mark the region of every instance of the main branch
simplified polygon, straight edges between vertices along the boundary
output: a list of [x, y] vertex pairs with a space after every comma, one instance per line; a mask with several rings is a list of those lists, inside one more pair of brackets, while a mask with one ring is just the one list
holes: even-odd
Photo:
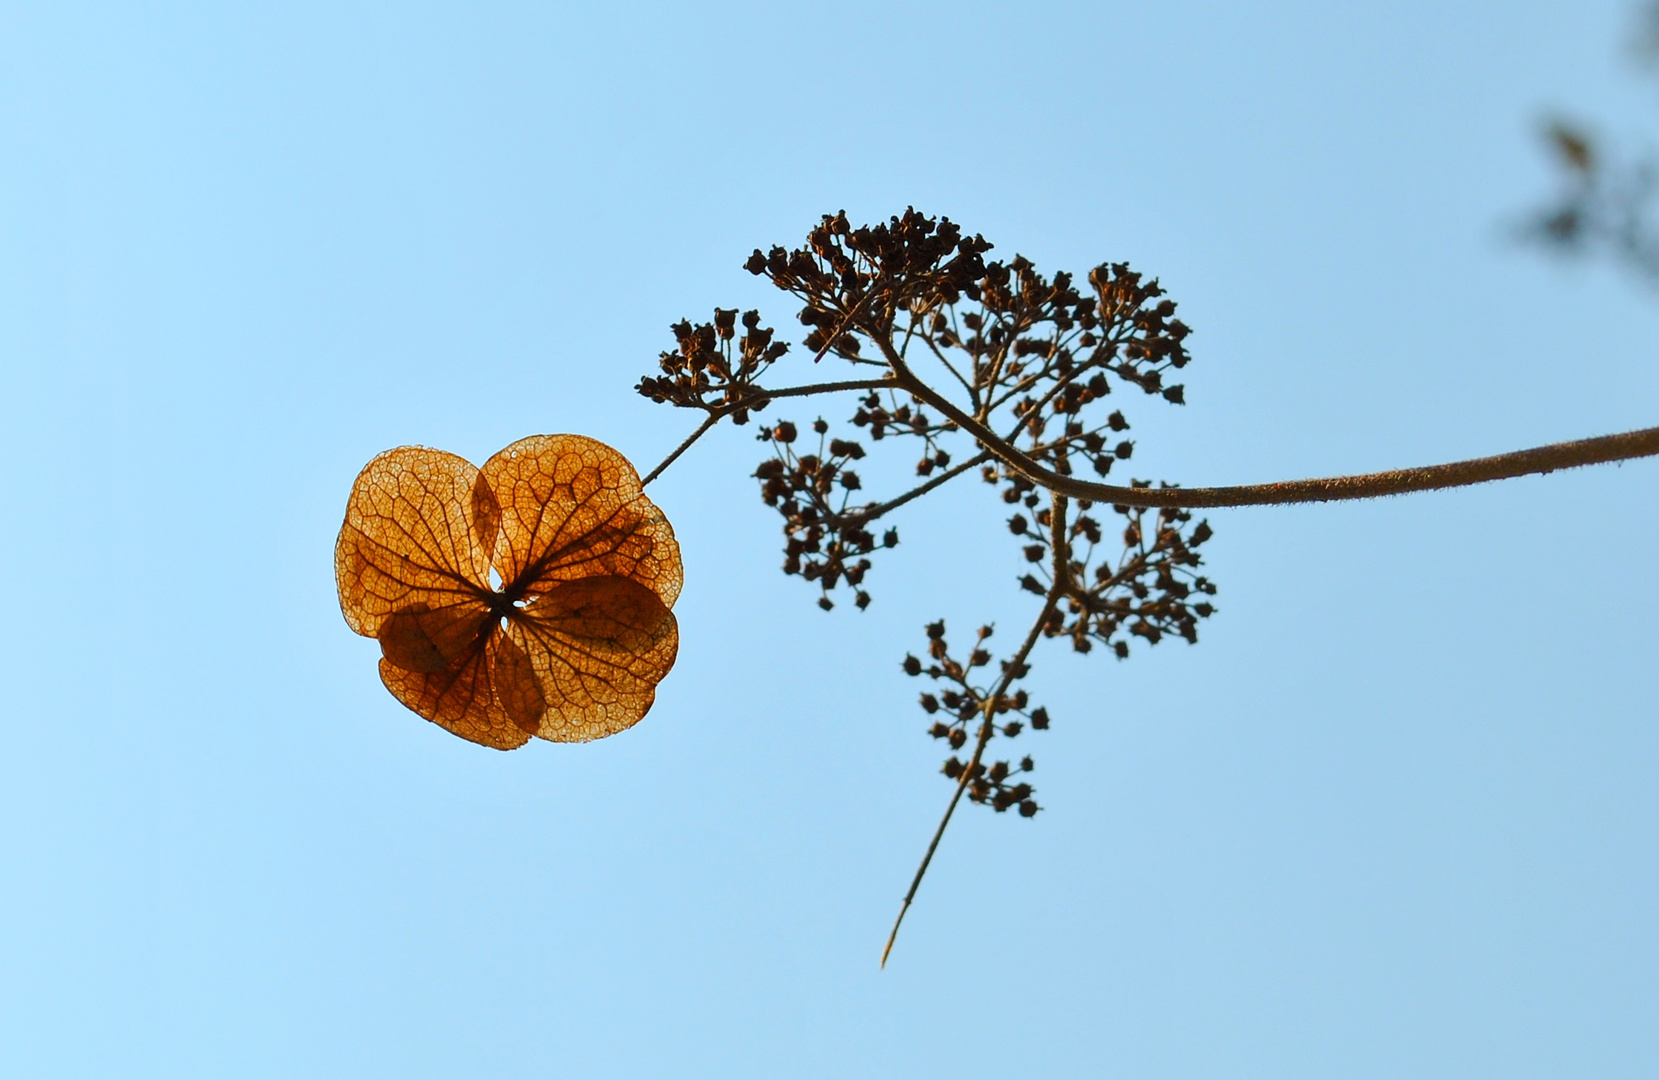
[[1464, 486], [1556, 470], [1659, 455], [1659, 427], [1551, 445], [1460, 462], [1366, 474], [1214, 488], [1135, 488], [1097, 483], [1066, 476], [1042, 466], [955, 405], [914, 374], [894, 351], [886, 355], [901, 387], [931, 405], [972, 435], [984, 448], [1010, 468], [1051, 491], [1101, 502], [1133, 506], [1199, 508], [1252, 506], [1361, 499]]

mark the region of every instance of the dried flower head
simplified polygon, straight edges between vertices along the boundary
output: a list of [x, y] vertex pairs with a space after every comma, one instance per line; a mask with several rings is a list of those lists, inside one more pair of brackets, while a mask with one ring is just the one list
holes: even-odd
[[401, 447], [379, 455], [360, 473], [353, 487], [334, 556], [341, 609], [352, 630], [381, 642], [380, 677], [394, 696], [415, 712], [469, 741], [512, 750], [533, 736], [563, 742], [597, 739], [626, 729], [643, 717], [676, 657], [679, 631], [671, 609], [683, 582], [679, 548], [666, 517], [644, 496], [634, 467], [611, 447], [580, 435], [552, 435], [520, 439], [477, 468], [456, 455], [420, 447]]
[[[758, 432], [771, 455], [754, 470], [763, 501], [783, 517], [784, 572], [815, 583], [824, 610], [836, 608], [832, 593], [845, 586], [859, 610], [870, 604], [869, 573], [900, 534], [881, 519], [970, 471], [998, 490], [1010, 516], [1001, 519], [1019, 547], [1013, 581], [1041, 602], [1023, 636], [994, 669], [987, 625], [969, 648], [952, 653], [942, 620], [927, 625], [926, 659], [907, 653], [900, 670], [935, 683], [918, 697], [932, 735], [952, 751], [941, 769], [955, 789], [900, 908], [901, 922], [960, 800], [1035, 817], [1032, 758], [992, 760], [992, 741], [1050, 729], [1050, 715], [1018, 683], [1029, 675], [1033, 648], [1043, 639], [1065, 638], [1074, 651], [1128, 658], [1133, 637], [1151, 646], [1174, 637], [1195, 644], [1218, 587], [1200, 569], [1212, 527], [1192, 509], [1361, 498], [1451, 487], [1587, 464], [1659, 454], [1659, 427], [1427, 468], [1223, 488], [1193, 488], [1133, 479], [1124, 487], [1106, 478], [1138, 451], [1127, 416], [1112, 404], [1121, 389], [1182, 407], [1189, 332], [1160, 283], [1120, 263], [1101, 263], [1081, 277], [1062, 271], [1044, 275], [1028, 258], [991, 259], [984, 238], [910, 208], [884, 223], [854, 227], [843, 213], [823, 216], [801, 247], [755, 250], [744, 267], [797, 300], [806, 349], [847, 362], [856, 378], [778, 387], [758, 384], [784, 352], [753, 311], [743, 317], [749, 333], [734, 350], [735, 309], [717, 309], [714, 324], [674, 326], [678, 349], [662, 355], [662, 376], [643, 378], [637, 389], [652, 400], [703, 411], [704, 423], [651, 475], [655, 476], [725, 415], [741, 424], [751, 412], [787, 398], [849, 394], [850, 430], [819, 417], [809, 427], [781, 417]], [[1576, 243], [1606, 199], [1598, 179], [1606, 169], [1587, 141], [1561, 128], [1555, 140], [1575, 179], [1569, 203], [1542, 227], [1557, 243]], [[1659, 248], [1642, 233], [1642, 251], [1659, 267]], [[894, 459], [894, 446], [921, 450], [914, 462]], [[899, 475], [899, 491], [877, 495]]]

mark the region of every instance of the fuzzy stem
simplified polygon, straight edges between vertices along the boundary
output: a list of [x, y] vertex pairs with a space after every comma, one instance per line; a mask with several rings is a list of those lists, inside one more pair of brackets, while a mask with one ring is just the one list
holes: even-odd
[[1659, 455], [1659, 426], [1446, 464], [1366, 474], [1214, 488], [1133, 488], [1102, 484], [1061, 475], [1037, 463], [919, 379], [896, 353], [888, 350], [885, 355], [901, 386], [957, 423], [1004, 464], [1051, 491], [1100, 502], [1133, 506], [1198, 508], [1254, 506], [1361, 499], [1462, 486], [1589, 465]]

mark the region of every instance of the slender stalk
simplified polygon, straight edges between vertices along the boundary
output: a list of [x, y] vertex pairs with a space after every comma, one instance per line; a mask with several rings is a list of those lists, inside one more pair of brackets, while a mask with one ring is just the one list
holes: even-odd
[[723, 413], [719, 411], [711, 411], [703, 423], [648, 474], [641, 481], [642, 487], [650, 483], [719, 421]]
[[1200, 508], [1274, 505], [1359, 499], [1457, 487], [1557, 470], [1659, 455], [1659, 427], [1533, 448], [1494, 456], [1437, 465], [1366, 474], [1214, 488], [1133, 488], [1102, 484], [1061, 475], [1035, 462], [918, 378], [897, 355], [889, 352], [887, 358], [901, 386], [957, 423], [1004, 464], [1051, 491], [1102, 502], [1134, 506]]
[[741, 408], [755, 408], [775, 398], [806, 396], [851, 390], [878, 389], [894, 386], [896, 381], [889, 376], [877, 379], [855, 380], [805, 385], [769, 391], [759, 389], [736, 402], [728, 403], [711, 409], [708, 416], [698, 428], [647, 475], [642, 480], [642, 486], [650, 483], [723, 417]]
[[932, 837], [906, 894], [882, 953], [880, 967], [884, 969], [907, 911], [911, 905], [945, 831], [963, 794], [973, 779], [994, 731], [995, 706], [1022, 669], [1042, 630], [1069, 585], [1069, 549], [1065, 541], [1066, 495], [1054, 493], [1051, 529], [1053, 556], [1053, 580], [1043, 606], [1020, 648], [1011, 659], [992, 693], [986, 697], [984, 716], [971, 760], [965, 767], [944, 813]]
[[[757, 387], [754, 393], [744, 399], [744, 404], [752, 408], [752, 403], [780, 398], [808, 396], [852, 390], [892, 388], [898, 384], [891, 375], [878, 378], [813, 384], [785, 388], [777, 390], [765, 390]], [[726, 411], [736, 406], [727, 406]]]
[[939, 487], [959, 475], [990, 460], [992, 456], [989, 452], [983, 452], [955, 466], [900, 496], [886, 502], [865, 508], [844, 516], [863, 524], [878, 519], [887, 513]]
[[823, 346], [818, 350], [813, 359], [814, 365], [821, 360], [851, 325], [876, 291], [877, 285], [881, 283], [879, 278], [872, 281], [863, 295], [846, 314], [837, 328], [826, 340]]

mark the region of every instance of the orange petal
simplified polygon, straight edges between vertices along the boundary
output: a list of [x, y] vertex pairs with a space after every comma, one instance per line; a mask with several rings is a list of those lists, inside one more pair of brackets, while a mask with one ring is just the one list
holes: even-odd
[[628, 577], [588, 577], [554, 587], [509, 620], [508, 635], [530, 662], [544, 707], [536, 734], [551, 741], [572, 742], [602, 738], [630, 727], [646, 714], [655, 699], [655, 687], [674, 665], [678, 644], [677, 621], [655, 592]]
[[502, 635], [493, 663], [492, 674], [498, 700], [513, 723], [527, 734], [537, 734], [546, 711], [546, 699], [530, 656], [508, 635]]
[[[489, 561], [499, 529], [500, 507], [478, 469], [456, 455], [419, 447], [403, 447], [380, 454], [363, 469], [353, 486], [334, 556], [341, 609], [351, 629], [366, 636], [377, 637], [392, 613], [424, 604], [425, 611], [472, 606], [488, 597]], [[450, 621], [459, 621], [464, 615], [456, 611]]]
[[392, 612], [382, 624], [378, 636], [385, 658], [396, 666], [411, 672], [433, 673], [441, 670], [475, 646], [491, 611], [482, 601], [469, 601], [439, 608], [417, 602]]
[[672, 605], [680, 592], [683, 576], [678, 544], [664, 515], [643, 493], [636, 470], [619, 452], [593, 439], [572, 435], [551, 435], [521, 439], [490, 458], [480, 471], [501, 505], [501, 528], [494, 552], [494, 567], [515, 597], [537, 596], [560, 583], [601, 575], [631, 579], [654, 592], [665, 608]]
[[499, 702], [491, 678], [503, 635], [496, 632], [478, 640], [475, 646], [440, 671], [424, 673], [404, 669], [383, 658], [379, 667], [384, 685], [408, 708], [466, 740], [501, 750], [511, 750], [526, 743], [530, 735], [513, 722]]

